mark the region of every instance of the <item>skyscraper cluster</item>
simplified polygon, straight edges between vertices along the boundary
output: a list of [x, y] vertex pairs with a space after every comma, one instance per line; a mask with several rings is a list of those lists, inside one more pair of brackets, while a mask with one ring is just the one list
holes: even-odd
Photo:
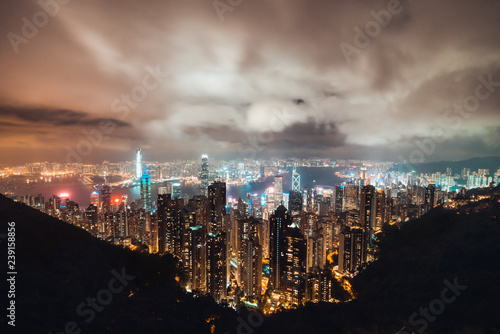
[[[308, 189], [301, 187], [301, 178], [296, 168], [292, 168], [291, 175], [282, 174], [274, 167], [259, 165], [272, 180], [272, 184], [260, 194], [248, 193], [244, 198], [228, 199], [225, 173], [212, 175], [215, 180], [211, 181], [207, 155], [203, 155], [196, 171], [200, 181], [200, 194], [192, 197], [182, 195], [180, 182], [172, 178], [158, 189], [158, 196], [153, 199], [150, 178], [142, 163], [142, 153], [139, 149], [136, 153], [136, 165], [142, 168], [140, 177], [133, 182], [140, 187], [140, 198], [129, 203], [127, 197], [114, 195], [112, 186], [106, 183], [90, 194], [90, 205], [82, 210], [67, 194], [49, 197], [47, 203], [42, 196], [25, 196], [23, 202], [89, 231], [92, 235], [118, 245], [160, 254], [169, 253], [177, 257], [188, 277], [188, 289], [194, 293], [211, 295], [217, 302], [226, 302], [234, 306], [244, 303], [248, 306], [261, 308], [266, 312], [274, 312], [282, 308], [292, 308], [308, 302], [335, 302], [335, 283], [345, 276], [355, 275], [364, 265], [375, 258], [377, 236], [386, 224], [396, 224], [421, 216], [436, 206], [455, 196], [455, 192], [445, 190], [436, 180], [451, 178], [451, 169], [444, 175], [418, 175], [414, 172], [403, 174], [390, 172], [378, 176], [366, 166], [356, 167], [356, 176], [338, 185], [313, 187]], [[473, 172], [463, 170], [459, 177], [466, 181], [488, 175], [488, 170]], [[245, 163], [237, 163], [239, 175], [244, 175]]]

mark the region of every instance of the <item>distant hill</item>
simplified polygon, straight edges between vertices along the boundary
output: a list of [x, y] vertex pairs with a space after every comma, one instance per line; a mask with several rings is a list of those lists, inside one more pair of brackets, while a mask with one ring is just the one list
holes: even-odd
[[[65, 332], [65, 326], [74, 321], [77, 330], [81, 329], [82, 333], [210, 333], [213, 325], [224, 328], [220, 319], [229, 324], [232, 330], [236, 327], [234, 310], [218, 306], [211, 297], [194, 298], [182, 291], [176, 278], [182, 275], [173, 256], [159, 256], [130, 251], [96, 239], [86, 232], [0, 195], [0, 233], [7, 234], [7, 222], [16, 222], [16, 263], [17, 267], [16, 294], [17, 315], [15, 333], [56, 333]], [[7, 241], [2, 239], [0, 245], [3, 265], [7, 255]], [[98, 311], [91, 311], [94, 307], [87, 304], [87, 298], [96, 298]], [[2, 289], [1, 309], [6, 310], [6, 290]], [[2, 266], [2, 282], [6, 282], [6, 264]], [[3, 313], [0, 322], [2, 328], [8, 327]], [[107, 306], [99, 303], [99, 298], [105, 304], [110, 295], [112, 299]], [[116, 280], [116, 275], [125, 277]], [[79, 315], [77, 308], [82, 304]], [[112, 288], [116, 293], [109, 293]]]
[[473, 171], [477, 171], [479, 169], [489, 169], [491, 174], [495, 173], [500, 166], [500, 157], [482, 157], [478, 158], [473, 158], [465, 160], [459, 161], [445, 161], [433, 162], [418, 164], [404, 164], [398, 165], [393, 169], [400, 170], [406, 172], [414, 170], [418, 173], [430, 173], [439, 172], [446, 173], [446, 168], [450, 167], [453, 174], [460, 173], [463, 168], [469, 168]]
[[[358, 296], [354, 301], [344, 304], [327, 304], [309, 305], [304, 308], [271, 316], [266, 320], [258, 333], [291, 333], [395, 333], [409, 325], [404, 333], [417, 333], [421, 330], [426, 333], [500, 333], [500, 257], [500, 198], [496, 189], [497, 197], [461, 207], [459, 214], [438, 207], [420, 219], [406, 223], [399, 229], [388, 225], [380, 239], [380, 259], [369, 265], [367, 269], [352, 280], [353, 289]], [[441, 306], [442, 291], [447, 288], [443, 298], [455, 299], [448, 304], [443, 302], [444, 310], [438, 315], [429, 314], [429, 321], [419, 314], [419, 309], [432, 307], [438, 311]], [[451, 293], [445, 280], [452, 285], [459, 284], [458, 297]]]

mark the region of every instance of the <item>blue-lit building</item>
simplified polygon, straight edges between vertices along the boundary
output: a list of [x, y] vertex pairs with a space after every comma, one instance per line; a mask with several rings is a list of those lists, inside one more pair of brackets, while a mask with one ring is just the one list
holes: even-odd
[[151, 181], [149, 175], [144, 171], [141, 177], [140, 190], [140, 196], [142, 208], [146, 210], [146, 212], [151, 212], [152, 210], [151, 189]]

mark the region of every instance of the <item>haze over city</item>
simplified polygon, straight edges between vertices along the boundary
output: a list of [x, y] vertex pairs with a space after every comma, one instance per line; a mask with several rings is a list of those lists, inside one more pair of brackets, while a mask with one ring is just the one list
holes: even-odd
[[[150, 160], [164, 161], [175, 158], [198, 158], [203, 152], [219, 158], [286, 157], [323, 157], [389, 160], [439, 161], [498, 155], [500, 145], [500, 93], [500, 38], [500, 3], [496, 1], [296, 1], [234, 2], [230, 5], [216, 1], [51, 1], [39, 3], [23, 0], [0, 3], [0, 29], [4, 37], [0, 41], [0, 154], [5, 164], [50, 160], [64, 162], [77, 160], [67, 155], [81, 148], [81, 163], [133, 160], [131, 153], [140, 146]], [[106, 132], [101, 129], [102, 119], [110, 119], [113, 128]], [[94, 137], [90, 150], [83, 143]]]

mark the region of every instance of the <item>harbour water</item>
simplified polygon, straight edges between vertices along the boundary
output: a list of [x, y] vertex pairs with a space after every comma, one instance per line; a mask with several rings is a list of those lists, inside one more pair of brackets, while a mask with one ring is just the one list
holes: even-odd
[[[50, 182], [38, 182], [34, 184], [27, 184], [19, 181], [15, 186], [3, 187], [0, 191], [3, 193], [8, 190], [13, 192], [17, 196], [29, 195], [36, 196], [40, 193], [45, 197], [46, 202], [50, 196], [65, 193], [69, 194], [69, 198], [83, 206], [88, 206], [90, 199], [90, 194], [95, 190], [91, 185], [82, 183], [75, 177], [62, 177], [60, 178], [55, 178]], [[299, 167], [297, 170], [301, 177], [301, 187], [310, 189], [316, 187], [320, 187], [329, 188], [339, 184], [344, 180], [334, 175], [335, 169], [331, 167]], [[274, 177], [270, 176], [261, 182], [254, 182], [244, 185], [227, 185], [227, 196], [232, 197], [236, 199], [240, 197], [244, 199], [247, 193], [258, 194], [262, 194], [267, 188], [272, 186]], [[140, 198], [140, 187], [137, 185], [120, 188], [113, 188], [112, 192], [113, 196], [118, 198], [127, 194], [129, 203]], [[199, 184], [187, 183], [181, 182], [182, 194], [188, 193], [189, 197], [200, 194], [200, 188]], [[283, 173], [283, 191], [288, 192], [291, 188], [292, 178], [291, 167], [288, 173]], [[166, 186], [167, 182], [153, 183], [151, 188], [153, 200], [157, 196], [159, 187]]]

